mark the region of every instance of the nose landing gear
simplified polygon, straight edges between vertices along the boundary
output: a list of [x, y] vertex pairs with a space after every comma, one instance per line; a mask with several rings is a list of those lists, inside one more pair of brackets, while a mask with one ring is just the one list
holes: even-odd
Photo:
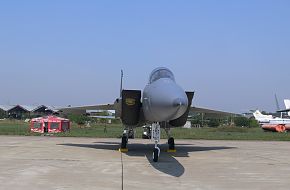
[[153, 153], [153, 160], [154, 162], [158, 162], [158, 161], [160, 154], [160, 148], [159, 147], [155, 147]]
[[155, 145], [153, 152], [153, 161], [156, 162], [158, 161], [160, 154], [160, 150], [158, 146], [158, 144], [160, 141], [160, 124], [158, 123], [153, 123], [152, 126], [152, 132], [151, 139], [154, 141]]

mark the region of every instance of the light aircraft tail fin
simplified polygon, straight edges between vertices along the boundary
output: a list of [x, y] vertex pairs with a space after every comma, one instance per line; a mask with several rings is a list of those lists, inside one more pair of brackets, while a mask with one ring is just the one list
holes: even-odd
[[[290, 109], [290, 99], [285, 99], [284, 102], [286, 109]], [[289, 117], [290, 116], [290, 112], [288, 112]]]
[[263, 114], [258, 110], [256, 110], [253, 114], [256, 120], [260, 120], [258, 119], [263, 118]]
[[259, 110], [256, 110], [253, 114], [256, 120], [259, 120], [257, 121], [264, 119], [272, 119], [273, 118], [272, 115], [266, 115], [262, 114]]

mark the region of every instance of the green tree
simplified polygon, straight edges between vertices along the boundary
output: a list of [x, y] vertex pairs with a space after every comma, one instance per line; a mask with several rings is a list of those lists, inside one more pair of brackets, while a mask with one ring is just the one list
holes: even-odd
[[208, 126], [211, 127], [218, 127], [220, 125], [220, 121], [217, 119], [210, 119], [208, 123]]
[[5, 117], [5, 112], [0, 109], [0, 119], [6, 118]]
[[249, 127], [254, 128], [256, 128], [260, 126], [258, 122], [256, 122], [258, 121], [254, 119], [250, 119], [249, 126]]
[[235, 125], [239, 127], [249, 127], [250, 125], [250, 120], [248, 118], [244, 117], [236, 117], [234, 120]]
[[86, 116], [82, 115], [69, 114], [67, 118], [72, 122], [77, 123], [79, 125], [83, 125], [87, 122], [85, 121], [89, 121], [91, 119]]

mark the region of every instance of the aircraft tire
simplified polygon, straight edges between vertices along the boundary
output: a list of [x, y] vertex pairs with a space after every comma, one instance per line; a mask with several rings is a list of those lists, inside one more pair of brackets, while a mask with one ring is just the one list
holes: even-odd
[[154, 162], [158, 162], [159, 156], [159, 149], [158, 148], [154, 148], [153, 155], [153, 160]]
[[168, 139], [168, 142], [169, 150], [174, 150], [175, 149], [175, 145], [174, 138], [172, 137]]
[[123, 135], [121, 145], [121, 149], [126, 149], [127, 147], [127, 138], [128, 137], [124, 136]]

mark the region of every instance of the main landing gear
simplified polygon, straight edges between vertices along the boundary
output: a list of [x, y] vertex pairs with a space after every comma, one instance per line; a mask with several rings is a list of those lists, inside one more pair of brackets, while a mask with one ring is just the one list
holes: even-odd
[[128, 139], [126, 135], [124, 135], [122, 136], [121, 149], [127, 149]]
[[171, 136], [168, 140], [168, 152], [176, 152], [174, 138], [172, 137]]
[[[161, 132], [159, 123], [153, 123], [151, 126], [151, 140], [154, 141], [153, 160], [154, 162], [158, 162], [160, 154], [160, 149], [158, 146], [158, 145], [160, 141], [160, 134]], [[121, 145], [119, 151], [122, 152], [128, 152], [127, 143], [128, 145], [128, 134], [129, 130], [124, 130], [124, 132], [122, 138]], [[165, 130], [168, 136], [168, 148], [167, 152], [176, 152], [174, 138], [172, 137], [170, 137], [170, 130], [169, 128], [165, 128]]]
[[168, 148], [167, 152], [168, 152], [172, 153], [173, 151], [173, 153], [176, 152], [174, 139], [175, 138], [171, 137], [171, 133], [170, 128], [165, 128], [166, 133], [168, 138]]
[[128, 152], [127, 143], [128, 145], [128, 132], [124, 133], [123, 134], [121, 142], [121, 145], [119, 151], [122, 152]]

